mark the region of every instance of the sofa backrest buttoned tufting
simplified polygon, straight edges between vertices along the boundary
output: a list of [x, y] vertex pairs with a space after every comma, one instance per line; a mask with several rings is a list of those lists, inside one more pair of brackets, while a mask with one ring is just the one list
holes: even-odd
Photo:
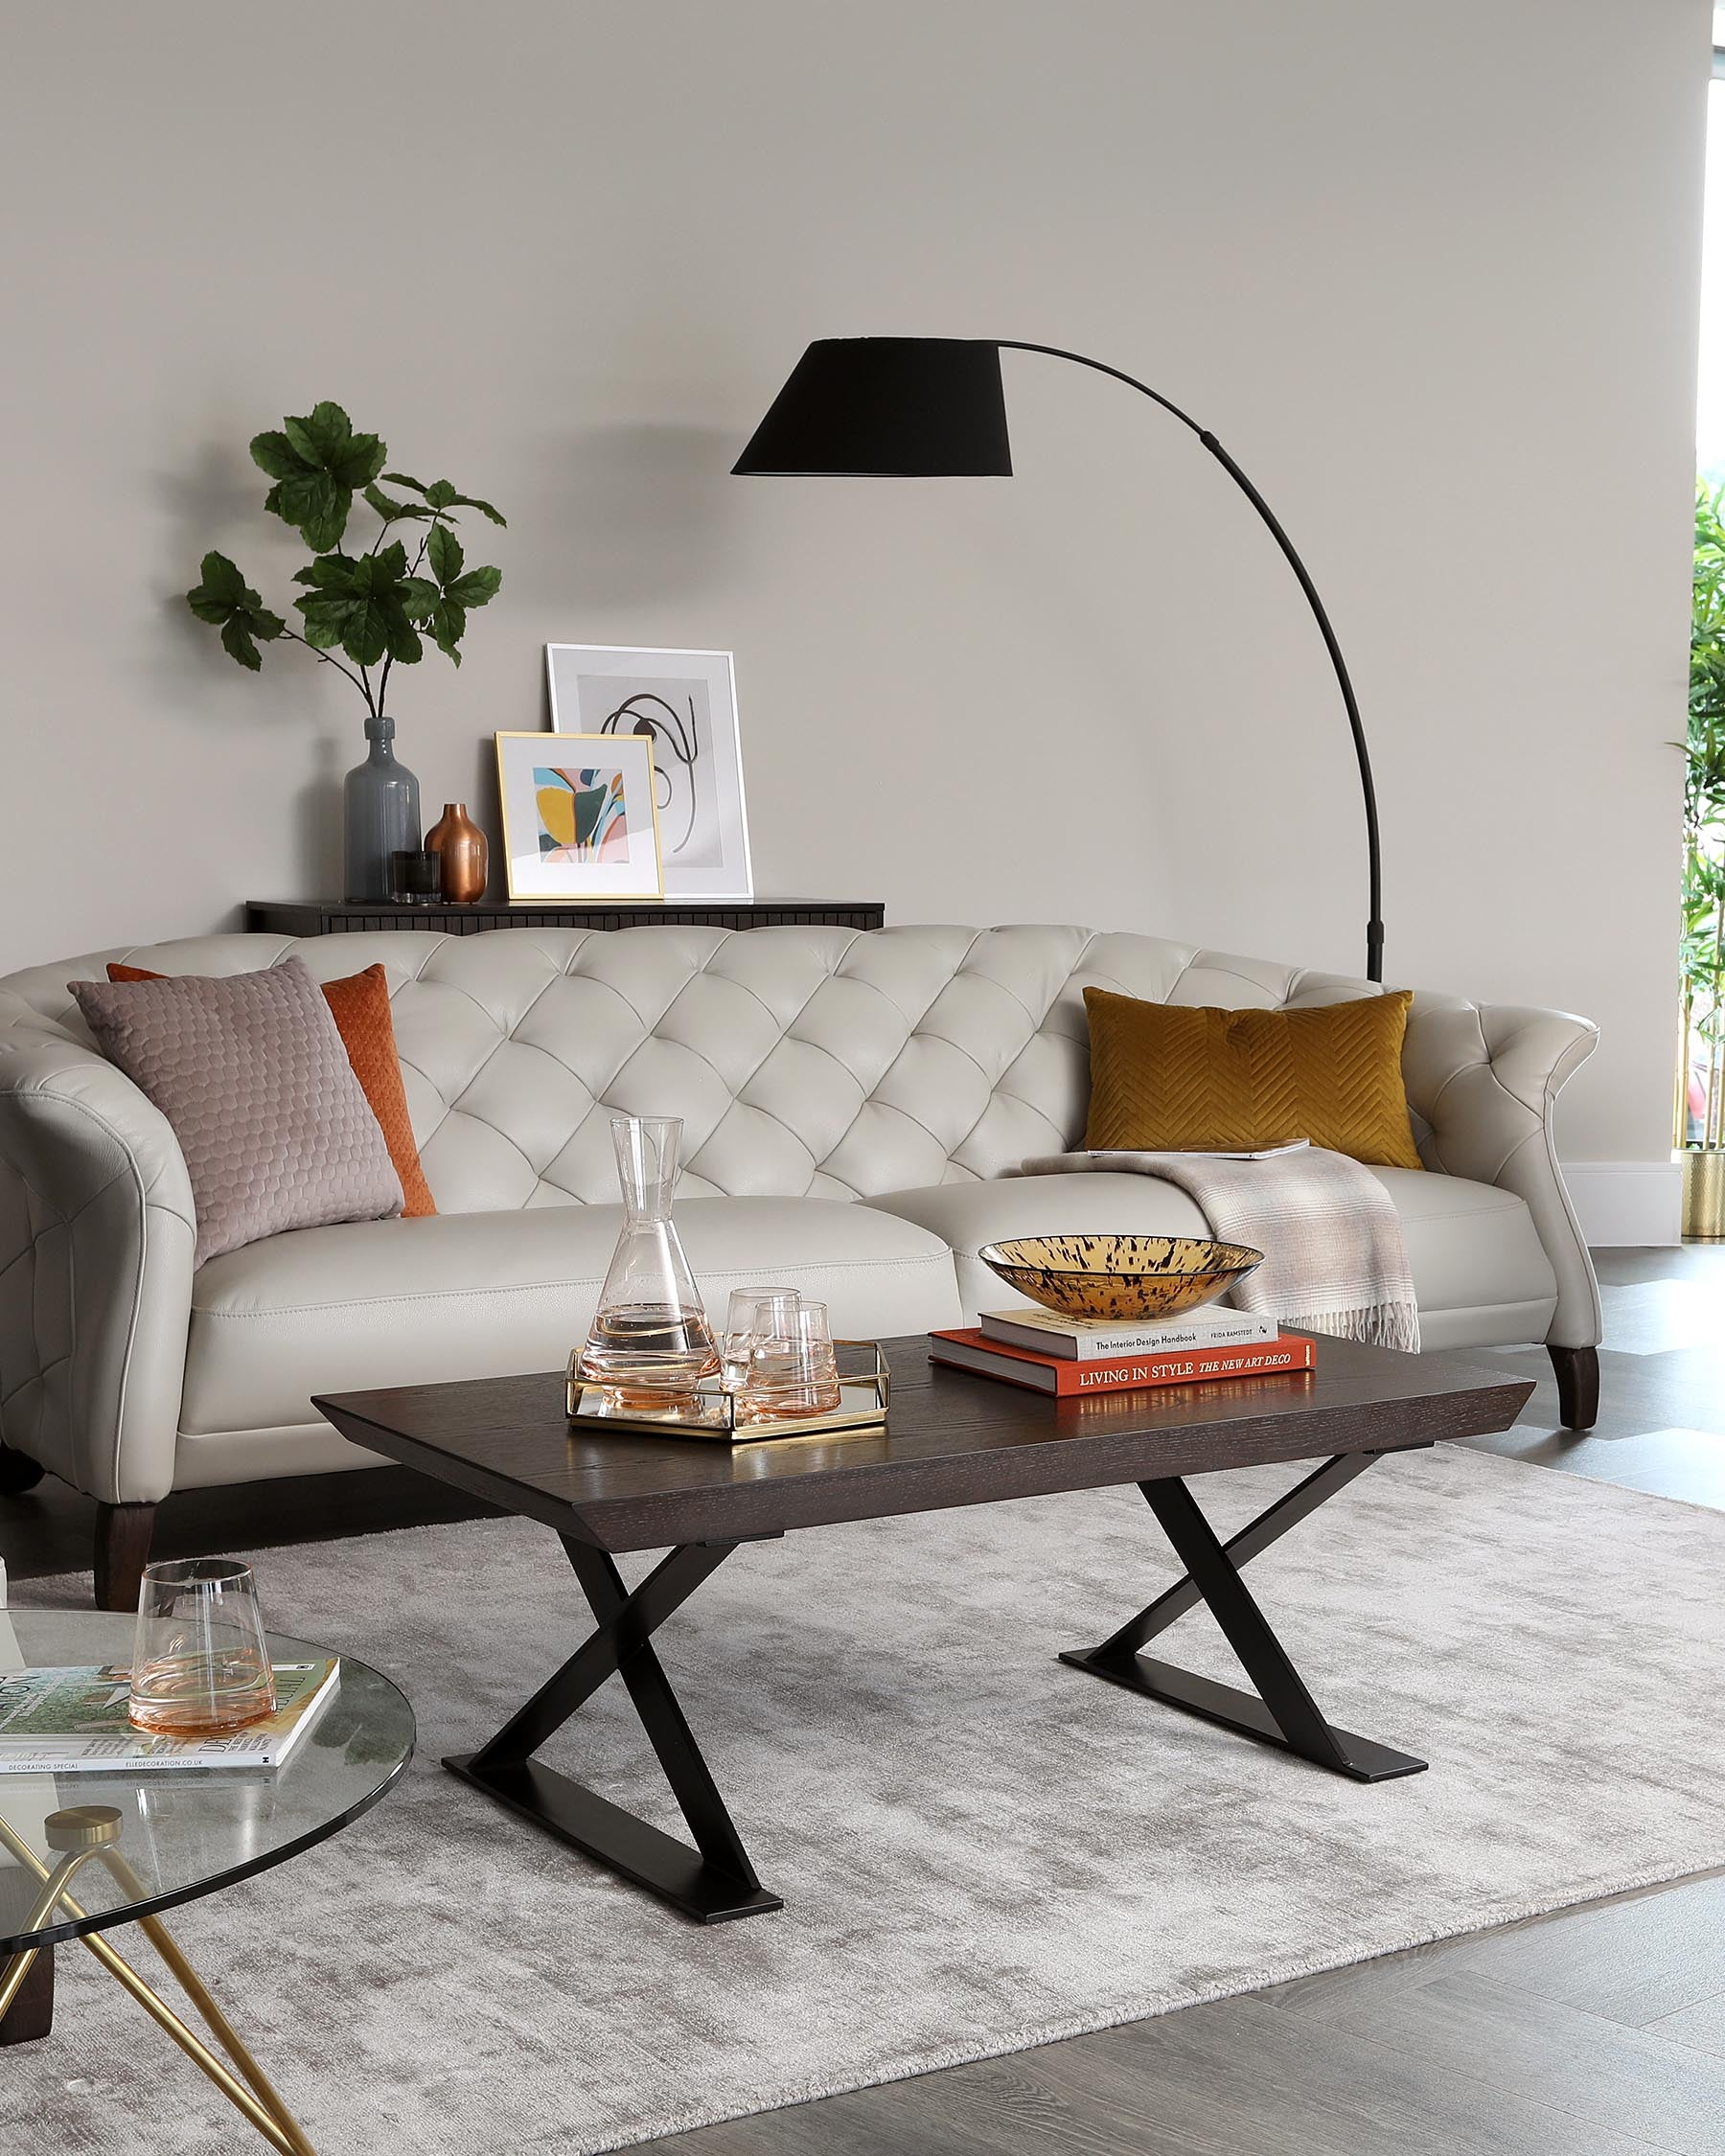
[[1089, 1098], [1086, 985], [1176, 1003], [1284, 1008], [1375, 993], [1369, 983], [1212, 953], [1162, 939], [1052, 925], [978, 929], [933, 926], [863, 932], [813, 926], [735, 932], [664, 926], [618, 932], [506, 929], [466, 937], [418, 932], [298, 939], [237, 934], [102, 953], [12, 976], [0, 985], [68, 1040], [87, 1041], [65, 981], [100, 973], [110, 955], [172, 973], [232, 973], [296, 955], [326, 980], [380, 960], [388, 970], [398, 1046], [424, 1168], [442, 1212], [612, 1201], [616, 1189], [608, 1118], [616, 1112], [679, 1114], [685, 1121], [683, 1195], [866, 1197], [886, 1190], [1007, 1174], [1027, 1155], [1080, 1143]]

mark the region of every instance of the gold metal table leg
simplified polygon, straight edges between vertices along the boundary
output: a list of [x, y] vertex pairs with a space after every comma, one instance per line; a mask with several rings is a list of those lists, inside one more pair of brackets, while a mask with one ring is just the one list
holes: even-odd
[[[316, 2156], [288, 2108], [286, 2103], [158, 1916], [145, 1916], [138, 1923], [197, 2011], [285, 2135], [293, 2156]], [[117, 1848], [103, 1851], [104, 1861], [130, 1894], [142, 1899], [145, 1889]]]
[[[159, 1918], [146, 1915], [137, 1922], [242, 2076], [242, 2081], [100, 1933], [81, 1934], [81, 1942], [282, 2156], [316, 2156], [312, 2147], [283, 2100]], [[67, 1892], [73, 1874], [87, 1861], [102, 1861], [133, 1898], [144, 1898], [145, 1889], [114, 1845], [119, 1829], [119, 1813], [108, 1806], [83, 1806], [52, 1815], [46, 1824], [50, 1844], [63, 1852], [51, 1871], [2, 1819], [0, 1842], [44, 1884], [26, 1929], [35, 1929], [59, 1906], [75, 1920], [88, 1914]], [[13, 1955], [0, 1971], [0, 2018], [4, 2017], [39, 1950], [32, 1948]]]
[[290, 2119], [281, 2120], [245, 2085], [100, 1934], [83, 1935], [83, 1942], [115, 1978], [257, 2129], [284, 2156], [315, 2156], [302, 2133]]

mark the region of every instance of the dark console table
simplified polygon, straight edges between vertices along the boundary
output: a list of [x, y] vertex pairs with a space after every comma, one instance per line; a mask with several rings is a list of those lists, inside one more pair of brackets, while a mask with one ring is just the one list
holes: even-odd
[[624, 906], [514, 905], [495, 903], [422, 906], [315, 901], [294, 902], [246, 901], [244, 929], [298, 936], [412, 929], [467, 934], [503, 928], [618, 929], [652, 925], [701, 926], [732, 930], [789, 925], [833, 926], [866, 930], [884, 926], [884, 903], [785, 898], [708, 904], [670, 902]]

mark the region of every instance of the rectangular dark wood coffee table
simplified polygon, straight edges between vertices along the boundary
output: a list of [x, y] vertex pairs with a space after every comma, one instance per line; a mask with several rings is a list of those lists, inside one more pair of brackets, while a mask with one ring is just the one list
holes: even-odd
[[[823, 1525], [1137, 1482], [1186, 1574], [1100, 1644], [1059, 1659], [1130, 1689], [1368, 1783], [1421, 1770], [1423, 1760], [1332, 1726], [1317, 1707], [1238, 1571], [1383, 1455], [1508, 1428], [1534, 1388], [1460, 1353], [1406, 1355], [1324, 1339], [1313, 1372], [1062, 1401], [930, 1363], [921, 1336], [886, 1342], [893, 1379], [887, 1430], [742, 1446], [574, 1431], [565, 1416], [564, 1372], [345, 1394], [313, 1403], [350, 1440], [554, 1529], [593, 1609], [597, 1629], [492, 1740], [445, 1765], [505, 1805], [702, 1922], [743, 1917], [783, 1906], [761, 1885], [652, 1643], [652, 1636], [739, 1545]], [[536, 1761], [535, 1753], [611, 1674], [620, 1674], [694, 1839], [692, 1847]], [[1242, 1465], [1322, 1462], [1225, 1545], [1210, 1528], [1184, 1478]], [[1190, 1674], [1141, 1651], [1200, 1601], [1208, 1606], [1255, 1688], [1253, 1693]], [[670, 1549], [632, 1592], [613, 1562], [615, 1553]]]

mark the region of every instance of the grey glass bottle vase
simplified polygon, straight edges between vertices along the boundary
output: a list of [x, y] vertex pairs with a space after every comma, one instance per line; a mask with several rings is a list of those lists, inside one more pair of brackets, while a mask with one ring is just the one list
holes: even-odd
[[396, 722], [386, 717], [366, 719], [365, 733], [370, 746], [366, 761], [348, 771], [344, 784], [344, 895], [349, 903], [363, 904], [391, 899], [391, 854], [418, 849], [422, 838], [417, 777], [395, 759], [392, 745]]

